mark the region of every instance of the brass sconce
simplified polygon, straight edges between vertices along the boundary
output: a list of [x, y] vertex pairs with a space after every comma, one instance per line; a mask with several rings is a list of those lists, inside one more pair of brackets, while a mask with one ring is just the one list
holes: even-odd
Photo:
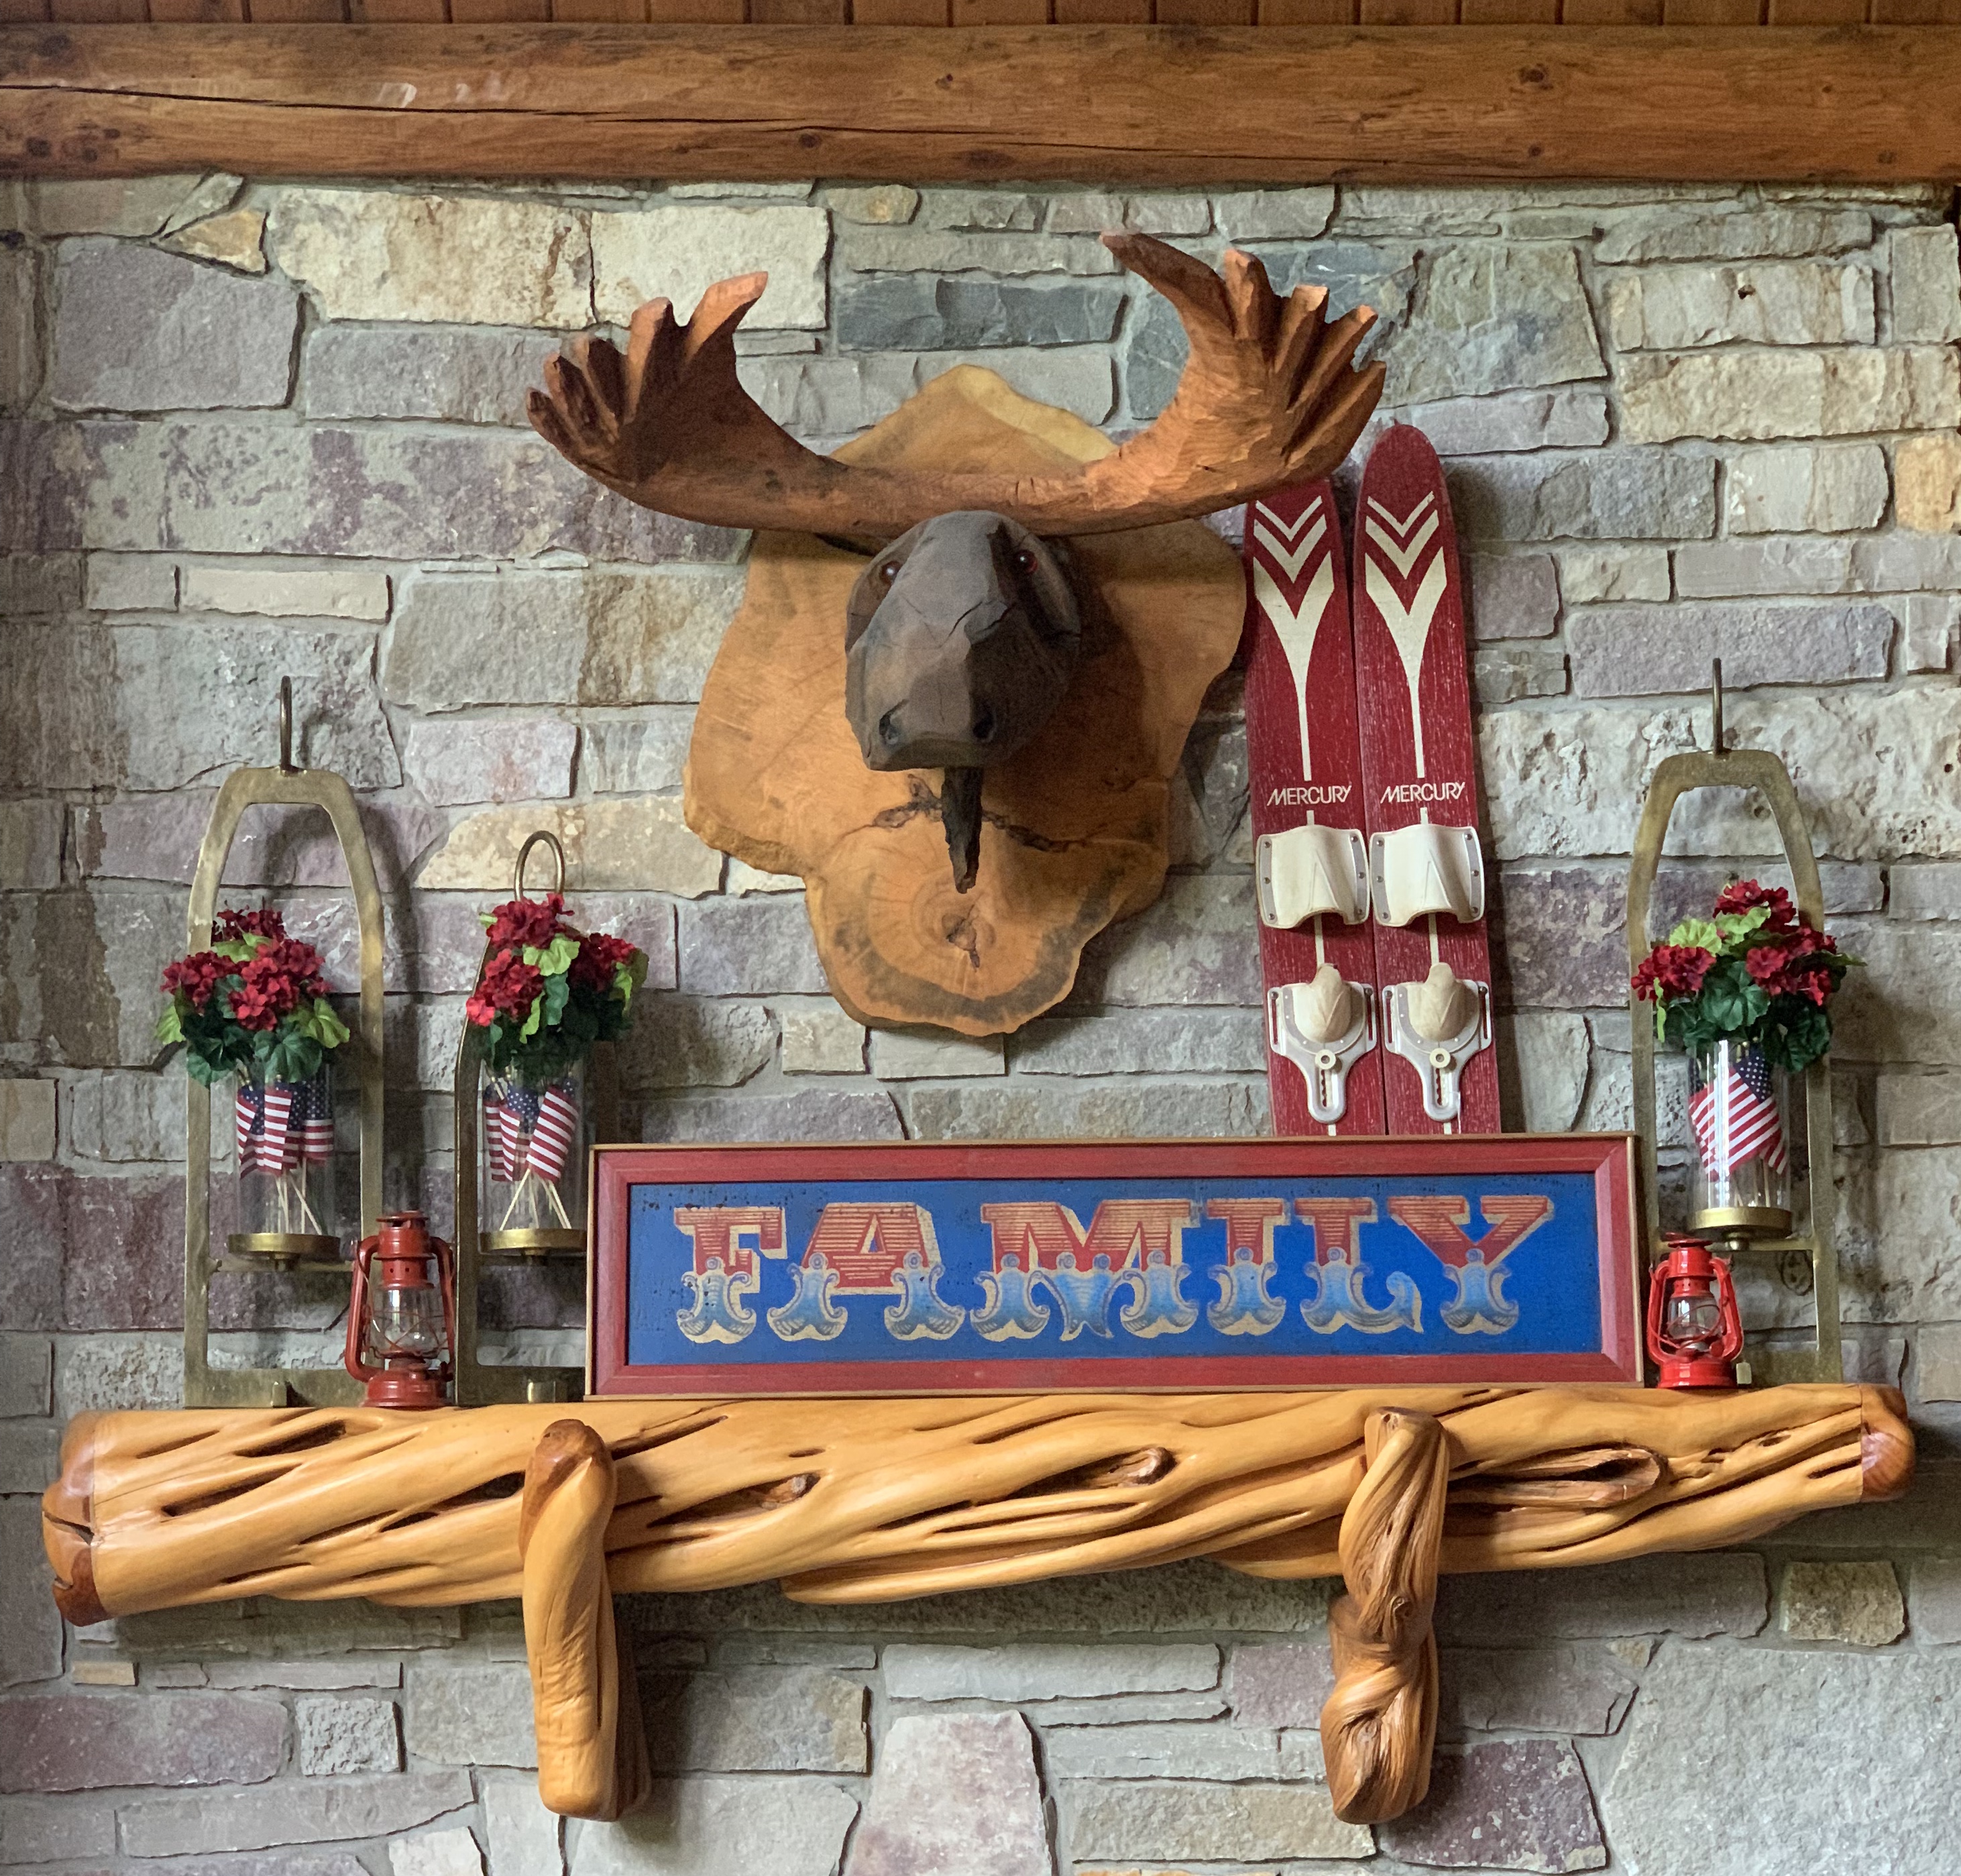
[[[476, 1026], [466, 1022], [459, 1042], [453, 1083], [457, 1328], [455, 1352], [455, 1398], [459, 1405], [577, 1399], [583, 1394], [583, 1367], [485, 1364], [479, 1359], [480, 1299], [484, 1265], [586, 1260], [588, 1210], [582, 1199], [555, 1221], [515, 1223], [486, 1211], [484, 1175], [486, 1152], [483, 1035]], [[598, 1042], [592, 1048], [585, 1069], [582, 1120], [602, 1140], [617, 1135], [617, 1058], [611, 1045]], [[564, 851], [555, 835], [542, 831], [530, 834], [519, 850], [512, 882], [512, 898], [525, 898], [526, 866], [534, 850], [543, 847], [553, 863], [550, 892], [563, 892], [565, 874]], [[582, 1136], [575, 1143], [579, 1192], [583, 1192], [586, 1142]]]
[[[293, 763], [292, 681], [282, 678], [279, 691], [278, 766], [236, 770], [222, 786], [201, 844], [188, 904], [188, 943], [193, 953], [209, 947], [218, 895], [233, 839], [246, 808], [260, 805], [313, 806], [327, 813], [344, 857], [359, 925], [360, 974], [359, 1016], [345, 1051], [355, 1061], [360, 1086], [359, 1211], [362, 1233], [373, 1233], [381, 1206], [383, 1142], [383, 910], [371, 853], [349, 786], [338, 774], [301, 769]], [[360, 1398], [360, 1389], [340, 1364], [327, 1369], [214, 1367], [210, 1361], [209, 1286], [214, 1270], [351, 1271], [336, 1238], [313, 1233], [230, 1233], [222, 1261], [212, 1256], [210, 1193], [210, 1089], [193, 1079], [187, 1080], [183, 1396], [187, 1407], [352, 1404]]]
[[[1626, 917], [1630, 978], [1648, 954], [1650, 907], [1672, 812], [1683, 795], [1707, 787], [1755, 790], [1767, 802], [1775, 819], [1800, 916], [1817, 930], [1824, 925], [1822, 886], [1806, 822], [1789, 772], [1778, 758], [1766, 751], [1726, 748], [1720, 662], [1712, 670], [1712, 748], [1667, 757], [1658, 765], [1644, 802], [1629, 870]], [[1794, 1236], [1788, 1213], [1749, 1208], [1695, 1213], [1687, 1223], [1695, 1235], [1722, 1243], [1730, 1255], [1768, 1255], [1807, 1265], [1817, 1321], [1815, 1347], [1779, 1356], [1780, 1379], [1833, 1383], [1842, 1379], [1838, 1259], [1833, 1238], [1835, 1204], [1829, 1053], [1811, 1064], [1803, 1074], [1808, 1208], [1805, 1232]], [[1642, 1166], [1647, 1246], [1650, 1264], [1663, 1255], [1658, 1188], [1656, 1037], [1652, 1012], [1630, 994], [1633, 1102]]]

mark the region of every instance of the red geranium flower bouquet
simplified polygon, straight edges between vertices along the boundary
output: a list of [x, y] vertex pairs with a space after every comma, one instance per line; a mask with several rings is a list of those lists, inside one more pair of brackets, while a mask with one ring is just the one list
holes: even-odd
[[630, 1026], [633, 999], [645, 980], [648, 959], [630, 941], [601, 933], [583, 933], [566, 919], [563, 896], [554, 892], [540, 899], [515, 898], [486, 916], [487, 952], [467, 1019], [483, 1032], [483, 1214], [489, 1249], [569, 1249], [583, 1232], [573, 1224], [583, 1123], [582, 1069], [593, 1044], [621, 1038]]
[[[221, 912], [210, 947], [167, 965], [161, 986], [171, 1000], [155, 1029], [159, 1042], [184, 1045], [187, 1072], [207, 1086], [229, 1075], [238, 1077], [235, 1115], [239, 1175], [249, 1185], [232, 1249], [280, 1255], [337, 1252], [329, 1175], [333, 1147], [333, 1117], [327, 1064], [350, 1033], [330, 1005], [321, 958], [313, 946], [289, 937], [276, 910]], [[248, 1183], [263, 1175], [263, 1194]]]
[[1711, 920], [1685, 920], [1653, 948], [1632, 981], [1637, 997], [1655, 1003], [1657, 1036], [1695, 1056], [1723, 1041], [1761, 1051], [1771, 1066], [1795, 1074], [1826, 1052], [1832, 1033], [1828, 1003], [1854, 959], [1839, 952], [1832, 936], [1813, 930], [1798, 916], [1785, 890], [1746, 881], [1728, 885], [1717, 898]]
[[1653, 949], [1631, 981], [1637, 997], [1654, 1003], [1657, 1037], [1687, 1053], [1691, 1064], [1690, 1120], [1700, 1164], [1691, 1207], [1701, 1217], [1770, 1230], [1788, 1228], [1788, 1172], [1785, 1082], [1825, 1053], [1832, 1036], [1829, 1003], [1849, 968], [1858, 962], [1800, 917], [1785, 890], [1748, 881], [1732, 883], [1717, 896], [1711, 919], [1683, 920]]
[[186, 1069], [196, 1079], [208, 1086], [231, 1074], [293, 1083], [308, 1081], [350, 1033], [330, 1007], [320, 956], [311, 945], [288, 937], [279, 912], [265, 911], [220, 912], [210, 949], [189, 955], [166, 967], [161, 987], [171, 1000], [156, 1026], [158, 1042], [186, 1045]]

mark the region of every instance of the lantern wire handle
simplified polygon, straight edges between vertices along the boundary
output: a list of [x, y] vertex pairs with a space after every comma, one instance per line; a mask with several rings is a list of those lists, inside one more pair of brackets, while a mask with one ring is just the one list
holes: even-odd
[[293, 712], [292, 681], [289, 676], [282, 676], [280, 681], [278, 709], [279, 748], [278, 768], [282, 774], [292, 774], [299, 772], [292, 759]]
[[528, 861], [534, 849], [541, 844], [548, 850], [554, 865], [551, 892], [563, 894], [566, 863], [563, 847], [556, 834], [542, 829], [531, 834], [520, 847], [514, 872], [512, 895], [517, 898], [525, 898], [525, 879]]
[[1712, 706], [1712, 753], [1720, 758], [1726, 753], [1726, 737], [1724, 722], [1724, 700], [1721, 659], [1712, 659], [1711, 703]]

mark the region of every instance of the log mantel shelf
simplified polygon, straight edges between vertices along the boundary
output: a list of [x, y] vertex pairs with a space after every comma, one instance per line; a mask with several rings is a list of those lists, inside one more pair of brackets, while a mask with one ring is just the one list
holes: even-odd
[[1322, 1723], [1337, 1810], [1355, 1822], [1396, 1816], [1424, 1795], [1435, 1721], [1435, 1651], [1428, 1618], [1437, 1573], [1581, 1565], [1743, 1542], [1812, 1511], [1899, 1495], [1911, 1482], [1914, 1450], [1900, 1396], [1883, 1387], [1816, 1385], [1698, 1395], [1624, 1388], [1408, 1387], [1295, 1393], [783, 1401], [601, 1401], [406, 1413], [355, 1408], [126, 1412], [78, 1418], [67, 1430], [59, 1479], [43, 1498], [44, 1530], [62, 1611], [74, 1622], [249, 1595], [438, 1606], [522, 1595], [546, 1803], [571, 1815], [616, 1816], [636, 1801], [646, 1775], [609, 1591], [702, 1591], [773, 1580], [804, 1602], [870, 1603], [1202, 1557], [1262, 1578], [1344, 1577], [1331, 1622], [1338, 1680]]
[[[269, 176], [703, 180], [1067, 181], [1124, 187], [1473, 180], [1787, 183], [1950, 181], [1961, 170], [1961, 116], [1952, 109], [1961, 31], [1941, 25], [1740, 25], [1086, 26], [653, 25], [635, 24], [0, 24], [0, 176], [124, 176], [203, 168]], [[54, 0], [56, 15], [105, 11], [100, 0]], [[147, 0], [151, 14], [192, 10], [196, 0]], [[141, 19], [145, 0], [123, 0], [116, 17]]]

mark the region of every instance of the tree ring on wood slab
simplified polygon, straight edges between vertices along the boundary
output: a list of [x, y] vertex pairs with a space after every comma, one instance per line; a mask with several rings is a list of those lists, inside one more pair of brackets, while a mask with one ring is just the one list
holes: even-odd
[[[688, 824], [706, 842], [766, 871], [802, 876], [818, 950], [837, 1001], [863, 1023], [932, 1025], [977, 1036], [1015, 1031], [1067, 995], [1089, 939], [1157, 898], [1168, 863], [1170, 783], [1207, 688], [1230, 660], [1241, 633], [1245, 593], [1237, 556], [1201, 522], [1187, 522], [1072, 540], [1070, 550], [1083, 616], [1080, 659], [1060, 708], [1019, 751], [984, 770], [980, 866], [972, 889], [961, 893], [949, 866], [938, 772], [869, 769], [847, 715], [844, 619], [853, 589], [871, 557], [805, 534], [759, 532], [751, 551], [747, 592], [705, 684], [687, 762], [684, 805]], [[1022, 397], [991, 372], [960, 366], [936, 379], [868, 434], [837, 452], [841, 459], [903, 470], [1046, 471], [1108, 453], [1108, 439], [1072, 415]]]

